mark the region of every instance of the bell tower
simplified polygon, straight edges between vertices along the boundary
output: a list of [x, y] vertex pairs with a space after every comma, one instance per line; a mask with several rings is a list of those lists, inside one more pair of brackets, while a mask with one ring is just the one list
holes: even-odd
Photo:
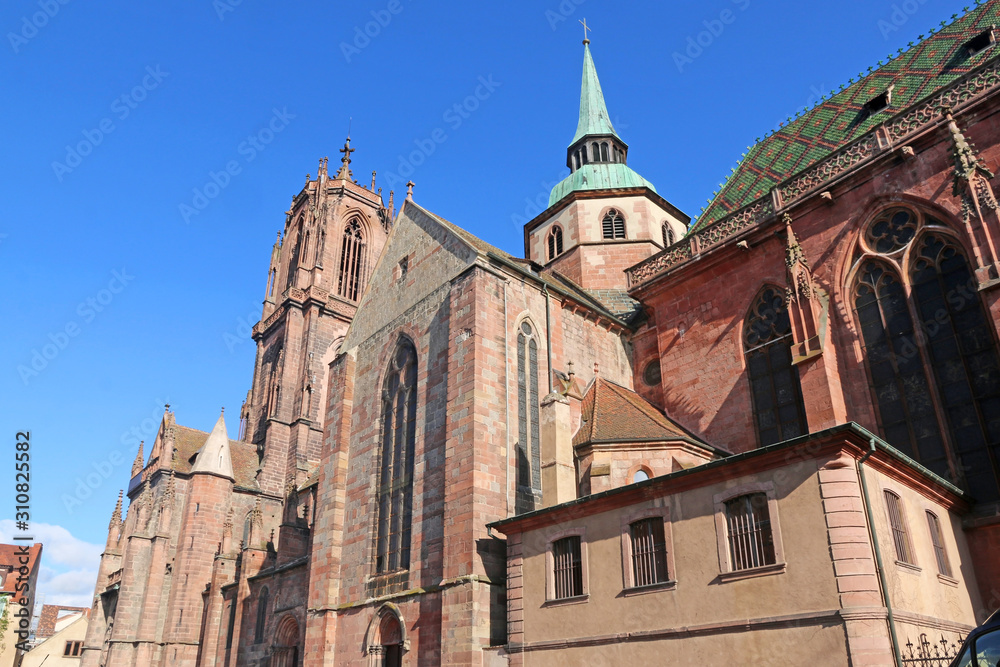
[[529, 259], [558, 272], [589, 290], [623, 290], [627, 288], [625, 270], [682, 238], [690, 218], [659, 195], [654, 186], [627, 165], [629, 147], [616, 131], [609, 115], [590, 49], [590, 39], [583, 39], [584, 55], [578, 125], [567, 151], [567, 166], [571, 173], [552, 189], [547, 210], [525, 225], [525, 254]]
[[372, 171], [371, 186], [362, 186], [353, 177], [351, 166], [353, 151], [348, 137], [343, 148], [340, 169], [331, 178], [326, 157], [320, 161], [316, 179], [308, 175], [301, 191], [292, 200], [283, 229], [271, 250], [261, 320], [252, 330], [257, 349], [253, 383], [242, 413], [244, 440], [256, 444], [259, 461], [258, 483], [265, 493], [283, 494], [291, 484], [300, 485], [319, 461], [322, 437], [327, 369], [353, 318], [375, 264], [388, 237], [394, 215], [392, 192], [386, 206]]

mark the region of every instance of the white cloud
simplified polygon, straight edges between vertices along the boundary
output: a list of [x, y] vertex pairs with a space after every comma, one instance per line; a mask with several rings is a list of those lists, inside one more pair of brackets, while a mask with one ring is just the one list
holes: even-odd
[[[41, 523], [32, 523], [31, 530], [36, 542], [42, 543], [43, 549], [35, 600], [43, 600], [47, 604], [87, 607], [91, 606], [103, 546], [86, 542], [75, 537], [66, 529], [61, 526]], [[15, 523], [11, 520], [0, 520], [0, 543], [11, 543], [15, 532]]]

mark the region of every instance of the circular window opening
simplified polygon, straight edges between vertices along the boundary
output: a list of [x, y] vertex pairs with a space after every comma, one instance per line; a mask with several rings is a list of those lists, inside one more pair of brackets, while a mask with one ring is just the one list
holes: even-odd
[[662, 379], [660, 363], [658, 359], [652, 361], [647, 364], [643, 372], [643, 379], [646, 385], [651, 386], [656, 386], [660, 385]]

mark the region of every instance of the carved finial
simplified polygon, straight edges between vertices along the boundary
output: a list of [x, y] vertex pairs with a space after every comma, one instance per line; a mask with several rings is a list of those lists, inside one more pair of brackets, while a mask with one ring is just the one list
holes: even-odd
[[132, 478], [141, 473], [143, 469], [144, 459], [143, 451], [144, 447], [144, 441], [141, 441], [136, 457], [133, 463], [131, 475]]
[[568, 377], [572, 380], [575, 376], [574, 366], [574, 362], [570, 361], [568, 363]]
[[595, 361], [593, 371], [595, 375], [599, 375], [599, 362]]
[[375, 190], [376, 178], [376, 170], [372, 170], [372, 178], [370, 190], [373, 191]]
[[339, 152], [343, 153], [342, 165], [336, 177], [337, 179], [346, 180], [352, 180], [352, 173], [350, 169], [351, 155], [356, 149], [352, 149], [350, 146], [350, 136], [348, 136], [343, 147]]
[[390, 213], [394, 211], [394, 191], [390, 189], [388, 208], [390, 212]]
[[165, 413], [169, 412], [170, 408], [170, 404], [166, 402], [165, 407]]
[[120, 490], [116, 505], [111, 518], [109, 529], [114, 529], [120, 525], [122, 516], [123, 494], [123, 490]]
[[974, 146], [967, 140], [956, 123], [950, 109], [944, 108], [944, 115], [952, 140], [952, 153], [954, 162], [953, 177], [953, 195], [962, 202], [963, 219], [968, 224], [972, 217], [982, 217], [982, 208], [997, 210], [998, 204], [988, 180], [994, 177], [993, 173], [976, 153]]
[[407, 199], [412, 201], [413, 192], [413, 188], [416, 184], [411, 180], [407, 182]]

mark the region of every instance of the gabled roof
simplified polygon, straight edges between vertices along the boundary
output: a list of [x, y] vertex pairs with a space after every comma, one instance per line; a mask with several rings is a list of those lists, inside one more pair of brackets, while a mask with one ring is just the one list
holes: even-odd
[[581, 415], [583, 423], [573, 438], [574, 446], [587, 443], [670, 441], [681, 440], [703, 446], [708, 446], [666, 416], [635, 392], [597, 375], [583, 397]]
[[[1000, 22], [1000, 0], [989, 0], [907, 49], [876, 69], [855, 79], [844, 89], [754, 145], [690, 230], [694, 232], [768, 194], [771, 188], [869, 132], [901, 111], [945, 87], [998, 54], [999, 47], [991, 47], [970, 56], [964, 46], [967, 41]], [[866, 112], [866, 104], [888, 90], [892, 86], [890, 107], [873, 113]]]
[[[239, 441], [229, 440], [229, 446], [232, 468], [236, 486], [253, 489], [259, 489], [256, 479], [259, 462], [255, 446], [249, 443]], [[194, 457], [208, 439], [209, 433], [175, 424], [174, 429], [174, 444], [177, 451], [177, 457], [172, 469], [181, 473], [188, 473], [192, 471]]]

